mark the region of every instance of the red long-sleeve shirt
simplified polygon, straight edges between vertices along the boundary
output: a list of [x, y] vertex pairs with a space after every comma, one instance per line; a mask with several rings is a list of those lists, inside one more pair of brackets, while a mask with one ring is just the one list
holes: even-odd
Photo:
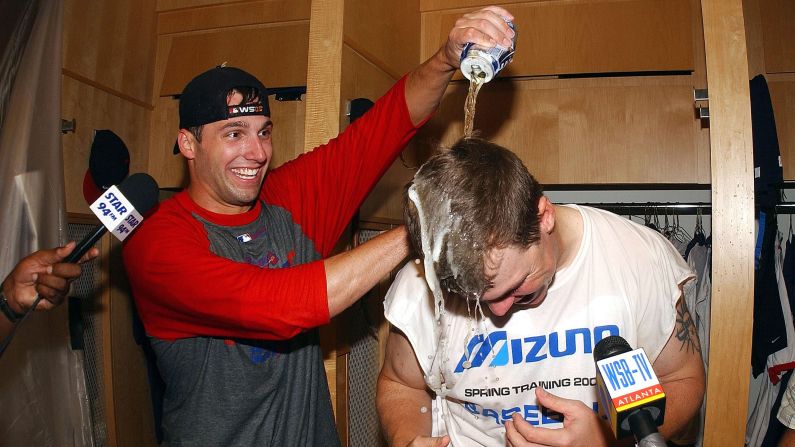
[[[405, 82], [404, 77], [363, 116], [336, 138], [267, 173], [258, 203], [247, 213], [228, 215], [212, 213], [200, 207], [184, 191], [160, 204], [157, 210], [128, 238], [123, 249], [123, 257], [137, 307], [149, 335], [163, 339], [176, 339], [197, 336], [264, 339], [288, 339], [305, 330], [329, 322], [325, 269], [321, 259], [329, 255], [341, 233], [372, 187], [415, 133], [417, 128], [411, 123], [404, 96]], [[292, 226], [313, 244], [316, 255], [281, 268], [266, 268], [211, 253], [206, 223], [215, 227], [233, 227], [253, 223], [260, 215], [264, 203], [265, 207], [282, 208], [292, 218]]]

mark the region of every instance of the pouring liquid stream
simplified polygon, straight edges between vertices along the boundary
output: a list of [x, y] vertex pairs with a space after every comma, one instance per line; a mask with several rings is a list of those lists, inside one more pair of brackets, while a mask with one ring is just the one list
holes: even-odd
[[468, 138], [471, 137], [474, 129], [474, 120], [477, 96], [482, 85], [483, 87], [485, 75], [483, 72], [476, 72], [474, 66], [471, 73], [468, 92], [465, 103], [464, 130], [464, 138]]

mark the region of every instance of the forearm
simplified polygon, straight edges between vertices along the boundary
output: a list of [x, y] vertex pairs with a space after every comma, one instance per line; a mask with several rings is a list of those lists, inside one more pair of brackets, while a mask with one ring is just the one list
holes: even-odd
[[395, 268], [408, 254], [408, 241], [405, 226], [401, 226], [392, 230], [387, 231], [351, 250], [332, 257], [324, 261], [326, 272], [327, 293], [330, 317], [336, 316], [364, 295]]
[[405, 92], [406, 102], [413, 125], [417, 125], [430, 115], [438, 106], [457, 67], [449, 64], [446, 60], [444, 54], [444, 47], [410, 73], [406, 78]]
[[665, 439], [674, 439], [683, 434], [683, 430], [687, 429], [689, 423], [698, 412], [701, 406], [704, 390], [704, 382], [698, 378], [685, 378], [672, 382], [662, 383], [663, 389], [666, 395], [665, 424], [658, 429]]
[[432, 429], [431, 408], [431, 399], [429, 394], [424, 390], [415, 389], [389, 379], [383, 376], [379, 376], [376, 403], [383, 433], [389, 445], [395, 447], [402, 447], [407, 445], [418, 436], [431, 436]]

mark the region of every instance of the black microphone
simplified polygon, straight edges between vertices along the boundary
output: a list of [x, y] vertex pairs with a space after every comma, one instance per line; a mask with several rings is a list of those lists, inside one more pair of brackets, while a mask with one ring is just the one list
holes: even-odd
[[593, 353], [597, 371], [597, 384], [599, 415], [609, 422], [611, 428], [617, 439], [634, 436], [639, 447], [649, 447], [668, 446], [656, 428], [664, 423], [665, 395], [659, 382], [643, 349], [632, 350], [627, 341], [619, 336], [609, 336], [599, 341], [595, 347]]
[[102, 223], [89, 235], [79, 242], [71, 253], [62, 262], [71, 263], [77, 262], [107, 231], [111, 231], [118, 239], [122, 240], [135, 228], [139, 225], [145, 215], [158, 203], [159, 189], [155, 180], [149, 175], [145, 173], [136, 173], [129, 176], [117, 186], [110, 186], [90, 207]]

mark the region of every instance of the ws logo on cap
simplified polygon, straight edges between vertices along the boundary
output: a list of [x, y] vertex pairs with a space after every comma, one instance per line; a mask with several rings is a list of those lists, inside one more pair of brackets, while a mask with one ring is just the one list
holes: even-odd
[[228, 106], [228, 117], [242, 116], [256, 114], [262, 114], [263, 110], [263, 105], [260, 103], [253, 103], [255, 104], [236, 105]]

